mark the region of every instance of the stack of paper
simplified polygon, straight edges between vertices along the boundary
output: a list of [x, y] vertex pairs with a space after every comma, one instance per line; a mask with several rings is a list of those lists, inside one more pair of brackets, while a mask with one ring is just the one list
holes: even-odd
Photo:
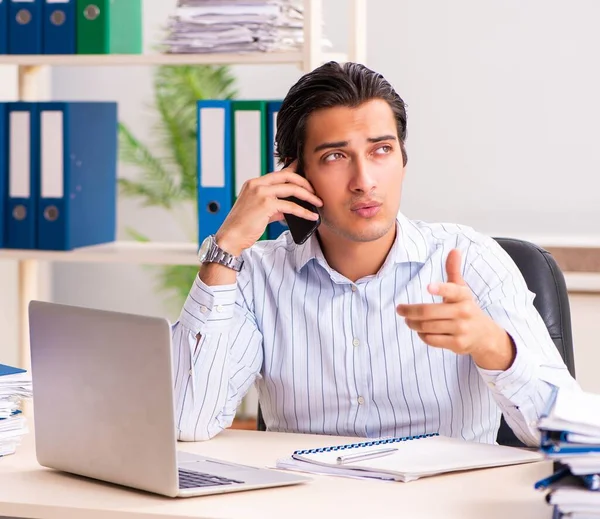
[[26, 421], [25, 417], [21, 413], [20, 409], [23, 399], [32, 397], [32, 388], [31, 379], [28, 373], [23, 370], [0, 364], [0, 456], [5, 456], [14, 453], [20, 442], [22, 436], [28, 432]]
[[[214, 53], [227, 52], [232, 53], [282, 51], [296, 50], [303, 45], [303, 8], [301, 0], [179, 0], [175, 13], [169, 19], [167, 27], [168, 35], [163, 43], [167, 53]], [[323, 40], [324, 46], [330, 46], [330, 42]]]
[[536, 483], [536, 488], [549, 491], [546, 496], [547, 501], [554, 506], [558, 517], [567, 516], [571, 518], [600, 518], [600, 396], [575, 390], [555, 389], [546, 411], [537, 424], [541, 434], [541, 450], [547, 458], [557, 461], [557, 470], [549, 477]]

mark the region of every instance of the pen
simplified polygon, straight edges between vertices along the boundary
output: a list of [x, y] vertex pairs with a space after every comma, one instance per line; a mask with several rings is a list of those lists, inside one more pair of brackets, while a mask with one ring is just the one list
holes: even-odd
[[337, 464], [342, 464], [351, 462], [360, 461], [376, 458], [388, 455], [398, 450], [397, 448], [387, 448], [358, 454], [351, 454], [337, 457]]

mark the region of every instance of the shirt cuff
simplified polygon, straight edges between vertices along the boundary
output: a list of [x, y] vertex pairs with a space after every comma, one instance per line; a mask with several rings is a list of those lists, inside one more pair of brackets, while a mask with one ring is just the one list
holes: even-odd
[[227, 326], [229, 321], [233, 319], [237, 294], [237, 284], [212, 286], [208, 286], [197, 276], [196, 276], [182, 309], [179, 320], [187, 327], [196, 333], [200, 333], [205, 330], [210, 329], [219, 329]]
[[527, 347], [518, 341], [513, 339], [516, 350], [515, 358], [513, 364], [506, 370], [489, 370], [477, 367], [484, 381], [492, 390], [499, 393], [506, 398], [514, 402], [518, 401], [521, 393], [525, 399], [527, 395], [527, 391], [522, 391], [530, 382], [536, 378], [537, 374], [538, 365]]

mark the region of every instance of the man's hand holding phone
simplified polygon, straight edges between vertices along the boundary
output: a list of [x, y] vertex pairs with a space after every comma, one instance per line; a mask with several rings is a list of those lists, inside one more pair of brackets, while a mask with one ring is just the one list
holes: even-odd
[[268, 224], [272, 222], [282, 220], [285, 214], [292, 215], [303, 219], [308, 222], [316, 222], [319, 218], [318, 214], [286, 198], [292, 197], [318, 207], [322, 207], [322, 201], [316, 196], [313, 188], [305, 178], [295, 172], [296, 161], [289, 166], [279, 171], [272, 173], [247, 181], [243, 186], [237, 200], [216, 235], [216, 242], [221, 248], [230, 253], [237, 256], [244, 250], [252, 246], [263, 234]]

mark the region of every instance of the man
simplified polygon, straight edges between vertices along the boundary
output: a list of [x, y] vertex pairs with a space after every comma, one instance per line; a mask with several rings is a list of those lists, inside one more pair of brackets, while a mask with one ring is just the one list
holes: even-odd
[[[398, 212], [406, 166], [406, 116], [404, 102], [382, 76], [358, 64], [328, 63], [302, 77], [290, 90], [279, 111], [276, 143], [279, 156], [290, 166], [281, 171], [248, 181], [219, 231], [202, 246], [203, 257], [227, 257], [203, 262], [177, 323], [173, 327], [177, 421], [181, 441], [208, 440], [231, 424], [238, 404], [255, 380], [268, 430], [372, 437], [413, 435], [432, 432], [482, 442], [495, 443], [501, 412], [520, 440], [534, 446], [539, 440], [534, 426], [553, 386], [575, 386], [536, 309], [519, 270], [495, 241], [463, 226], [412, 221]], [[322, 223], [313, 237], [297, 246], [287, 232], [275, 241], [257, 241], [270, 221], [281, 220], [285, 212], [309, 219], [316, 215], [285, 198], [293, 195], [318, 207]]]

